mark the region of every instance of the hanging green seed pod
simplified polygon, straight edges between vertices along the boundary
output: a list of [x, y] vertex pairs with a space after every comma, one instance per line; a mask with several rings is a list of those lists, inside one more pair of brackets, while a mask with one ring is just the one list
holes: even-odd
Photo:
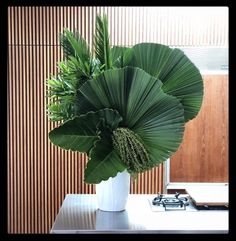
[[122, 160], [127, 166], [127, 170], [131, 173], [135, 173], [142, 172], [146, 170], [148, 166], [149, 160], [148, 154], [145, 148], [137, 134], [136, 134], [131, 130], [127, 128], [124, 128], [120, 127], [122, 128], [117, 128], [113, 133], [113, 139], [112, 137], [114, 149], [118, 152]]

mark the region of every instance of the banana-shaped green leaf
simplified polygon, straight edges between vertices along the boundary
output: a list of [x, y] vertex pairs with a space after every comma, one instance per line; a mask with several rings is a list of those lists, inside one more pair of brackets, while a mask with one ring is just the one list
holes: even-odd
[[198, 69], [184, 53], [179, 49], [172, 49], [167, 46], [159, 44], [151, 43], [142, 43], [134, 46], [133, 48], [134, 52], [134, 57], [132, 62], [131, 60], [130, 65], [141, 68], [148, 73], [161, 80], [163, 83], [162, 89], [169, 94], [177, 97], [183, 105], [184, 109], [185, 122], [189, 121], [195, 117], [199, 111], [202, 103], [203, 95], [203, 82], [202, 77]]
[[89, 156], [90, 158], [87, 164], [85, 171], [85, 180], [83, 180], [87, 183], [99, 183], [103, 180], [107, 180], [108, 178], [116, 176], [118, 172], [123, 172], [126, 168], [126, 167], [116, 152], [113, 148], [110, 130], [106, 127], [102, 128], [100, 138], [95, 144], [93, 148], [91, 150]]
[[87, 81], [87, 82], [79, 88], [79, 95], [83, 95], [87, 100], [88, 106], [84, 100], [82, 108], [86, 113], [92, 105], [96, 110], [107, 108], [116, 109], [122, 117], [123, 121], [119, 123], [119, 127], [127, 128], [133, 131], [137, 134], [148, 152], [151, 166], [157, 165], [157, 164], [166, 160], [172, 153], [176, 151], [182, 140], [184, 128], [184, 110], [182, 105], [176, 97], [164, 93], [161, 87], [163, 83], [141, 69], [132, 67], [126, 67], [121, 69], [107, 70], [96, 79]]
[[81, 115], [65, 122], [60, 126], [52, 130], [49, 134], [49, 138], [52, 143], [64, 149], [68, 150], [84, 152], [88, 153], [93, 146], [94, 142], [99, 140], [99, 136], [100, 132], [98, 128], [103, 123], [111, 129], [111, 130], [117, 128], [118, 124], [122, 119], [118, 112], [113, 110], [108, 109], [104, 109], [96, 112], [88, 112], [87, 114]]

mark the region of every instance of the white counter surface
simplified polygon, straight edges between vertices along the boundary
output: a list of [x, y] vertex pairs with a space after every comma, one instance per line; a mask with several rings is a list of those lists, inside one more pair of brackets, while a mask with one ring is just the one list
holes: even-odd
[[105, 212], [98, 210], [97, 206], [96, 195], [80, 194], [67, 194], [61, 207], [51, 230], [51, 233], [228, 233], [228, 210], [194, 210], [186, 211], [182, 210], [174, 211], [155, 211], [155, 209], [151, 208], [150, 201], [157, 195], [144, 195], [130, 194], [129, 197], [126, 210], [121, 212]]

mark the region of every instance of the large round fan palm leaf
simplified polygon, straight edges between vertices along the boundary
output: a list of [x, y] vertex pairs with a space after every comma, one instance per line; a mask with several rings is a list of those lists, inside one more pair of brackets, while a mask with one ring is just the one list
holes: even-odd
[[82, 107], [85, 112], [90, 110], [91, 105], [96, 109], [110, 108], [118, 111], [122, 118], [122, 120], [119, 124], [120, 127], [129, 129], [138, 135], [138, 139], [142, 142], [148, 153], [150, 165], [147, 165], [147, 169], [164, 161], [174, 152], [178, 149], [178, 147], [182, 140], [184, 128], [184, 110], [182, 105], [176, 97], [164, 93], [161, 87], [162, 82], [150, 75], [140, 68], [128, 67], [118, 69], [108, 70], [95, 79], [93, 80], [89, 80], [79, 88], [79, 95], [83, 95], [89, 104], [87, 106], [85, 100]]
[[143, 69], [148, 73], [161, 80], [163, 83], [162, 89], [169, 94], [177, 97], [183, 105], [184, 109], [185, 122], [189, 121], [195, 117], [199, 111], [202, 103], [203, 95], [203, 82], [202, 77], [198, 69], [186, 55], [179, 49], [173, 49], [167, 46], [159, 44], [151, 43], [141, 43], [133, 46], [134, 54], [133, 60], [129, 64]]

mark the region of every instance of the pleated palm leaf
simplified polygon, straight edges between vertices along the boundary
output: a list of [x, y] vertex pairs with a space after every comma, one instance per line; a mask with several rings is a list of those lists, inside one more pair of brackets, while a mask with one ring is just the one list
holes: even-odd
[[162, 81], [163, 85], [162, 88], [165, 93], [175, 96], [180, 100], [184, 108], [185, 123], [197, 116], [201, 107], [203, 96], [203, 79], [198, 69], [186, 55], [179, 49], [173, 49], [164, 45], [153, 43], [141, 43], [135, 45], [131, 48], [115, 46], [111, 50], [114, 63], [116, 67], [130, 66], [142, 68], [143, 70]]
[[82, 95], [85, 99], [80, 107], [81, 115], [64, 123], [64, 124], [50, 132], [49, 137], [54, 144], [68, 150], [84, 152], [88, 154], [89, 159], [85, 173], [85, 182], [90, 183], [98, 183], [103, 180], [113, 177], [120, 171], [126, 169], [132, 174], [138, 173], [148, 170], [166, 160], [170, 155], [176, 151], [182, 140], [184, 128], [184, 109], [178, 99], [164, 93], [161, 88], [162, 82], [150, 75], [140, 68], [127, 67], [105, 71], [95, 79], [89, 80], [79, 88], [79, 95]]
[[[85, 171], [85, 183], [98, 183], [116, 175], [126, 169], [133, 175], [146, 171], [158, 165], [169, 158], [178, 148], [182, 141], [185, 123], [196, 116], [201, 106], [203, 94], [203, 82], [197, 67], [178, 49], [172, 49], [167, 46], [153, 43], [141, 43], [130, 48], [119, 46], [110, 47], [107, 23], [106, 17], [97, 17], [96, 21], [95, 46], [95, 56], [93, 60], [98, 62], [99, 70], [96, 74], [92, 75], [77, 87], [76, 96], [77, 113], [49, 133], [49, 137], [52, 143], [66, 150], [85, 152], [89, 158]], [[68, 39], [72, 46], [66, 49], [67, 54], [75, 54], [76, 42], [73, 37]], [[83, 54], [84, 50], [77, 50], [77, 55]], [[79, 62], [81, 66], [86, 66]]]

